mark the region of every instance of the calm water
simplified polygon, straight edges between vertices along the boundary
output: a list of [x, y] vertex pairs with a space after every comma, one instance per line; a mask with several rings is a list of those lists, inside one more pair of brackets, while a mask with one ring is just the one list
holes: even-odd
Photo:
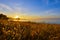
[[46, 23], [51, 23], [56, 24], [60, 24], [60, 19], [51, 20], [53, 19], [48, 20], [44, 19], [46, 20], [35, 20], [35, 22]]
[[[44, 19], [45, 20], [42, 19], [40, 20], [31, 20], [29, 21], [34, 22], [45, 23], [49, 23], [56, 24], [60, 24], [60, 19], [48, 19], [50, 20]], [[18, 20], [21, 21], [26, 22], [30, 20]], [[15, 21], [16, 21], [16, 20], [15, 19]]]

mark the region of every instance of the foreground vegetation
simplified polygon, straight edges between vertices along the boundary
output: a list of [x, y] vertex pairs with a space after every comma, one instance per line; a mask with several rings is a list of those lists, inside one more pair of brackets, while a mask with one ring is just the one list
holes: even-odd
[[60, 40], [60, 24], [49, 24], [41, 23], [27, 22], [22, 22], [14, 21], [0, 20], [0, 40]]

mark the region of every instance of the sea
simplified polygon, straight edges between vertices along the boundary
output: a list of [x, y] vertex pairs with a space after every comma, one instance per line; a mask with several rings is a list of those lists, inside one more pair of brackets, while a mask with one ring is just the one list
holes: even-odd
[[[27, 22], [33, 22], [40, 23], [44, 23], [55, 24], [60, 24], [60, 19], [43, 19], [39, 20], [20, 20], [18, 21]], [[19, 20], [15, 20], [13, 21], [17, 21]]]
[[33, 22], [44, 23], [55, 24], [60, 24], [60, 19], [56, 19], [52, 20], [54, 19], [48, 19], [50, 20], [44, 19], [45, 20], [41, 19], [43, 20], [32, 20]]

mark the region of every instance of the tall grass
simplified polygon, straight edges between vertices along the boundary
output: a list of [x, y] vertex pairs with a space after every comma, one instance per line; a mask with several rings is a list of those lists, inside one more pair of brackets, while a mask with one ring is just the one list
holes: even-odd
[[0, 40], [60, 40], [60, 24], [50, 24], [40, 23], [26, 22], [22, 22], [14, 21], [0, 20]]

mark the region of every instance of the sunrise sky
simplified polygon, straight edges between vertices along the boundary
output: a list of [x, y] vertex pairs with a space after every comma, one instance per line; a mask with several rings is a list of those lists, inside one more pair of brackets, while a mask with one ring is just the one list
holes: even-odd
[[60, 0], [0, 0], [0, 13], [6, 14], [8, 17], [12, 17], [19, 16], [20, 18], [29, 19], [33, 19], [46, 18], [60, 18]]

